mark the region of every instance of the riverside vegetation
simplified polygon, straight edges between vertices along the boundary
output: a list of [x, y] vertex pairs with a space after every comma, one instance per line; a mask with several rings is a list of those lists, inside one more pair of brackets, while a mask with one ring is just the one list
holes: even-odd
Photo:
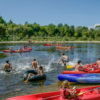
[[52, 24], [42, 26], [36, 23], [31, 24], [27, 22], [26, 21], [24, 25], [19, 24], [15, 24], [11, 19], [9, 22], [6, 22], [1, 16], [0, 19], [0, 41], [22, 41], [29, 40], [36, 41], [34, 40], [41, 41], [100, 41], [100, 26], [98, 26], [94, 29], [95, 28], [88, 29], [88, 27], [84, 26], [79, 26], [75, 27], [74, 25], [70, 26], [66, 24], [64, 24], [64, 25], [60, 23], [61, 24], [56, 25]]

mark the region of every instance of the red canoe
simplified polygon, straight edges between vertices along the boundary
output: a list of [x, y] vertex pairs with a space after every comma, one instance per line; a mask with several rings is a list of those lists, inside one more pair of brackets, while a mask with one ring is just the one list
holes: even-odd
[[78, 74], [91, 73], [100, 73], [100, 70], [95, 70], [93, 71], [86, 72], [82, 71], [63, 71], [62, 74]]
[[60, 91], [55, 92], [51, 92], [36, 94], [28, 95], [15, 97], [9, 98], [5, 100], [96, 100], [94, 99], [99, 100], [100, 100], [100, 86], [93, 86], [91, 87], [80, 88], [76, 90], [77, 92], [76, 93], [78, 94], [78, 98], [80, 99], [63, 99], [61, 94]]
[[[19, 53], [24, 52], [28, 52], [32, 50], [32, 48], [27, 48], [20, 51], [18, 50], [12, 50], [12, 54], [13, 53]], [[4, 52], [11, 52], [10, 50], [1, 50]]]
[[44, 44], [44, 46], [62, 46], [64, 44]]
[[[84, 71], [63, 71], [62, 74], [78, 74], [91, 73], [100, 73], [100, 69], [98, 69], [98, 67], [96, 63], [91, 63], [93, 64], [90, 64], [82, 66], [82, 69], [84, 69]], [[90, 70], [93, 68], [94, 68], [94, 70]]]
[[44, 44], [44, 46], [52, 46], [52, 44]]
[[56, 49], [74, 49], [76, 47], [66, 46], [56, 46]]

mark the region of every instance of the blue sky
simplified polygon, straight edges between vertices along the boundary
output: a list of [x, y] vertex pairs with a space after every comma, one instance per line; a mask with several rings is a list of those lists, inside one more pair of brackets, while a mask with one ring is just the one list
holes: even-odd
[[2, 16], [7, 22], [11, 19], [14, 22], [18, 24], [24, 24], [25, 21], [29, 21], [27, 22], [32, 23], [36, 22], [41, 25], [47, 25], [52, 23], [56, 25], [60, 23], [65, 24], [79, 26], [93, 26], [95, 24], [99, 24], [100, 22], [100, 0], [0, 0], [0, 16]]

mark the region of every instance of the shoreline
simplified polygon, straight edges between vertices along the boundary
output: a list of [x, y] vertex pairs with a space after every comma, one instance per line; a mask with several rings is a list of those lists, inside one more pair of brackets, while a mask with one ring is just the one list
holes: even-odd
[[[29, 95], [41, 93], [50, 92], [59, 91], [61, 83], [57, 83], [55, 84], [54, 84], [46, 86], [39, 86], [34, 88], [30, 88], [26, 89], [26, 91], [22, 89], [23, 90], [15, 91], [11, 92], [0, 95], [1, 100], [7, 100], [5, 99], [18, 96]], [[97, 85], [93, 84], [89, 85], [91, 84], [80, 84], [80, 85], [76, 83], [72, 84], [71, 83], [71, 87], [76, 86], [77, 88], [81, 88], [95, 86], [99, 85], [100, 84], [95, 84]]]
[[[44, 43], [100, 43], [100, 41], [32, 41], [31, 43], [33, 44]], [[0, 44], [12, 44], [15, 43], [13, 44], [22, 43], [30, 43], [27, 41], [0, 41]]]

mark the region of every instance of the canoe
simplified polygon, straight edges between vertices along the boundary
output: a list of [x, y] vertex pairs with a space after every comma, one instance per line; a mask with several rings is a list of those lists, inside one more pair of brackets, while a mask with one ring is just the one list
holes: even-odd
[[56, 46], [56, 49], [74, 49], [76, 47], [68, 46]]
[[25, 72], [24, 75], [24, 80], [26, 80], [28, 76], [29, 73], [33, 73], [34, 75], [29, 78], [29, 81], [38, 81], [45, 80], [46, 79], [46, 75], [44, 73], [41, 77], [41, 75], [35, 75], [39, 73], [35, 70], [29, 70]]
[[[100, 100], [100, 95], [99, 90], [100, 86], [94, 86], [90, 87], [80, 88], [76, 89], [77, 92], [76, 92], [79, 96], [78, 95], [78, 99], [77, 98], [71, 99], [63, 99], [62, 95], [61, 95], [60, 91], [53, 92], [41, 93], [37, 94], [27, 95], [15, 97], [9, 98], [5, 100], [93, 100], [97, 99], [95, 100]], [[81, 94], [81, 95], [78, 94], [82, 93]]]
[[97, 70], [85, 72], [83, 71], [63, 71], [62, 74], [80, 74], [93, 73], [100, 73], [100, 70], [99, 69]]
[[68, 80], [70, 82], [83, 83], [100, 83], [100, 74], [60, 74], [59, 76], [58, 74], [58, 79], [61, 81]]
[[64, 44], [44, 44], [44, 46], [62, 46]]
[[14, 53], [20, 53], [25, 52], [29, 52], [33, 49], [31, 48], [26, 48], [28, 49], [24, 49], [20, 51], [18, 50], [12, 50], [12, 52], [9, 50], [2, 50], [3, 52], [7, 52], [11, 53], [9, 52]]
[[52, 46], [52, 44], [44, 44], [44, 46]]
[[[96, 63], [91, 63], [93, 64], [90, 64], [82, 66], [81, 70], [83, 71], [63, 71], [62, 74], [78, 74], [91, 73], [100, 73], [100, 69], [98, 69], [98, 67]], [[70, 65], [67, 65], [66, 68], [68, 66], [68, 68], [74, 67]], [[94, 70], [91, 69], [94, 68]]]
[[[11, 52], [10, 50], [1, 50], [4, 52]], [[12, 50], [12, 52], [14, 52], [16, 51], [14, 50]]]

